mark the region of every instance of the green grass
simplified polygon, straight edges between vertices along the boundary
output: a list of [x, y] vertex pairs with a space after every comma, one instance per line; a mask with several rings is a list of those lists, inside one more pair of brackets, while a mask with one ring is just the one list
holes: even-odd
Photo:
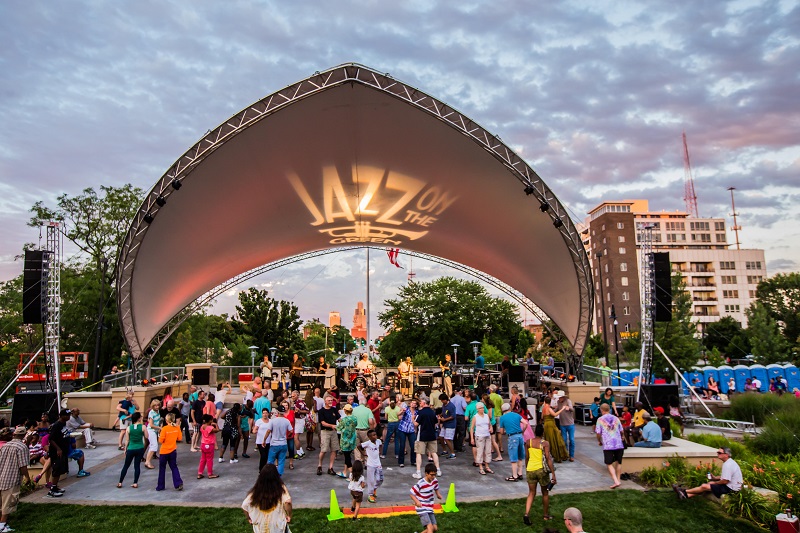
[[[585, 529], [592, 532], [646, 531], [650, 533], [672, 533], [676, 531], [691, 531], [695, 533], [727, 531], [742, 533], [763, 531], [750, 523], [727, 515], [720, 507], [700, 497], [680, 502], [670, 489], [646, 492], [624, 490], [587, 493], [557, 494], [552, 495], [550, 514], [556, 518], [546, 525], [565, 532], [561, 518], [565, 508], [575, 506], [583, 512]], [[89, 506], [21, 503], [9, 523], [18, 531], [57, 531], [61, 533], [83, 533], [87, 531], [121, 533], [149, 532], [162, 529], [171, 533], [223, 530], [227, 532], [251, 531], [240, 509], [143, 506]], [[479, 531], [483, 533], [511, 531], [541, 531], [545, 524], [542, 520], [541, 496], [534, 501], [531, 516], [534, 525], [529, 528], [523, 525], [524, 499], [459, 505], [460, 513], [437, 515], [440, 531]], [[313, 532], [403, 533], [421, 530], [417, 516], [405, 516], [380, 519], [365, 518], [355, 523], [347, 519], [328, 523], [325, 517], [328, 511], [319, 509], [296, 509], [291, 527], [294, 533]]]

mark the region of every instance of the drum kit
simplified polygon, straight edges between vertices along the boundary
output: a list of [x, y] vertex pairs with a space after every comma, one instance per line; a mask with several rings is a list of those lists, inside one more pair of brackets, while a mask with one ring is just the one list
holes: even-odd
[[367, 388], [378, 388], [380, 384], [377, 374], [370, 369], [360, 370], [354, 367], [346, 367], [343, 373], [346, 382], [349, 388], [356, 389], [360, 387]]

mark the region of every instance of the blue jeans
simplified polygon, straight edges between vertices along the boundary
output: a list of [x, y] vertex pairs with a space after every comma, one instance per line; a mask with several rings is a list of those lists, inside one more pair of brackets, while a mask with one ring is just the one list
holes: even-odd
[[272, 444], [269, 448], [268, 461], [269, 464], [273, 464], [277, 458], [278, 462], [277, 469], [280, 476], [282, 476], [284, 472], [284, 466], [288, 451], [288, 446], [284, 444], [285, 445], [276, 445]]
[[156, 490], [160, 491], [165, 489], [165, 485], [166, 467], [169, 466], [171, 470], [173, 485], [176, 489], [182, 486], [183, 484], [178, 468], [177, 461], [177, 450], [170, 453], [159, 455], [159, 470]]
[[410, 446], [410, 450], [411, 464], [416, 466], [416, 455], [414, 451], [414, 447], [416, 439], [416, 433], [405, 433], [398, 430], [396, 439], [399, 438], [400, 442], [400, 448], [398, 452], [398, 464], [403, 466], [404, 462], [406, 440], [407, 438]]
[[389, 422], [387, 425], [386, 437], [383, 443], [383, 447], [382, 454], [385, 456], [388, 449], [389, 442], [393, 434], [395, 436], [395, 440], [394, 445], [395, 455], [399, 456], [400, 451], [399, 434], [398, 427], [399, 429], [399, 422]]
[[634, 443], [635, 448], [636, 447], [653, 448], [660, 448], [661, 446], [661, 442], [656, 442], [641, 441]]
[[575, 430], [574, 425], [561, 425], [560, 428], [561, 434], [566, 446], [567, 446], [570, 458], [574, 458], [575, 450]]

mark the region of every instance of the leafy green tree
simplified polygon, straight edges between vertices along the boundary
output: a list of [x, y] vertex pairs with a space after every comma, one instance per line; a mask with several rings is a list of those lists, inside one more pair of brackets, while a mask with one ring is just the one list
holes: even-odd
[[394, 365], [401, 357], [426, 352], [436, 357], [452, 351], [451, 345], [456, 343], [462, 346], [458, 358], [461, 363], [472, 357], [469, 348], [471, 341], [485, 337], [502, 352], [510, 354], [512, 344], [516, 342], [520, 329], [516, 308], [503, 298], [492, 298], [478, 282], [460, 280], [450, 277], [445, 277], [429, 282], [412, 282], [400, 288], [399, 298], [384, 301], [385, 309], [379, 316], [380, 324], [390, 332], [380, 345], [384, 357]]
[[297, 306], [285, 300], [278, 301], [268, 296], [268, 291], [252, 288], [239, 294], [239, 303], [236, 307], [237, 314], [232, 323], [233, 329], [237, 334], [249, 337], [253, 340], [253, 345], [258, 346], [260, 354], [268, 354], [270, 347], [277, 347], [276, 362], [281, 367], [289, 364], [293, 353], [305, 354], [305, 347], [301, 331], [302, 322], [299, 316]]
[[206, 360], [201, 350], [197, 345], [192, 336], [192, 327], [188, 324], [184, 324], [181, 328], [175, 335], [175, 340], [174, 347], [169, 350], [160, 363], [164, 366], [182, 366], [188, 363], [196, 363], [205, 362]]
[[796, 346], [800, 337], [800, 273], [777, 274], [759, 283], [756, 292], [757, 301], [762, 304], [772, 319], [779, 324], [785, 339], [790, 346]]
[[348, 353], [356, 348], [356, 344], [350, 333], [349, 329], [340, 325], [336, 325], [331, 329], [332, 339], [333, 339], [330, 344], [336, 353]]
[[710, 351], [716, 348], [719, 352], [730, 355], [729, 346], [735, 337], [743, 331], [741, 324], [730, 316], [724, 316], [719, 321], [711, 323], [706, 326], [703, 342], [706, 349]]
[[[664, 323], [656, 323], [655, 330], [655, 340], [678, 368], [689, 369], [697, 363], [700, 351], [700, 343], [697, 338], [697, 327], [692, 318], [692, 302], [682, 277], [680, 273], [675, 273], [671, 279], [673, 299], [672, 321]], [[663, 375], [664, 369], [670, 367], [658, 349], [654, 347], [653, 354], [653, 374], [668, 378], [672, 376], [672, 370]]]
[[483, 355], [485, 363], [489, 364], [500, 363], [503, 359], [504, 355], [495, 347], [491, 345], [485, 336], [481, 345], [481, 354]]
[[533, 346], [535, 342], [535, 338], [533, 334], [527, 329], [521, 327], [519, 334], [517, 338], [516, 349], [517, 354], [520, 359], [524, 359], [527, 354], [529, 349]]
[[589, 337], [583, 356], [585, 364], [596, 366], [599, 364], [600, 358], [605, 357], [607, 364], [611, 364], [607, 357], [608, 357], [608, 352], [601, 334], [594, 334]]
[[789, 359], [788, 349], [789, 345], [781, 333], [777, 322], [770, 313], [766, 306], [760, 302], [756, 302], [747, 309], [746, 314], [748, 318], [748, 332], [753, 354], [758, 362], [762, 364], [778, 363]]

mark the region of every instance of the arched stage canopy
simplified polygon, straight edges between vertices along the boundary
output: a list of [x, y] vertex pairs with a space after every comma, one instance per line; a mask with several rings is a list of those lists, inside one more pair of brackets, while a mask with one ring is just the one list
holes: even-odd
[[149, 192], [125, 239], [117, 265], [119, 314], [126, 343], [135, 359], [154, 352], [164, 340], [163, 331], [173, 319], [205, 293], [246, 271], [311, 252], [351, 246], [405, 249], [442, 258], [485, 272], [528, 297], [559, 326], [580, 355], [590, 332], [592, 287], [589, 263], [579, 236], [565, 209], [539, 176], [499, 139], [447, 105], [414, 88], [361, 65], [347, 64], [319, 73], [275, 93], [250, 106], [207, 134], [173, 165]]

